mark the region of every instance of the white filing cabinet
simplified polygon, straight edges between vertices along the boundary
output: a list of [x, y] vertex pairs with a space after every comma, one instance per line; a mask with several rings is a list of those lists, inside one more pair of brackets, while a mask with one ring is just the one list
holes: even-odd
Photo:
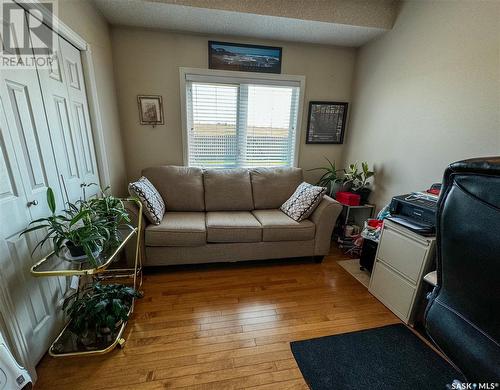
[[428, 272], [435, 254], [435, 237], [423, 237], [393, 222], [385, 220], [369, 285], [369, 291], [400, 318], [405, 323], [412, 325], [415, 305], [419, 298], [424, 275]]

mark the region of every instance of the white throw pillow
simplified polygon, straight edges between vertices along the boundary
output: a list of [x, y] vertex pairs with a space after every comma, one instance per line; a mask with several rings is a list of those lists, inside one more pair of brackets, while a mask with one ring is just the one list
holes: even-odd
[[286, 215], [298, 222], [299, 222], [309, 217], [320, 203], [326, 191], [326, 188], [312, 185], [303, 181], [297, 188], [294, 193], [280, 208]]
[[165, 213], [165, 204], [161, 196], [151, 182], [144, 176], [137, 181], [129, 184], [128, 188], [130, 195], [137, 197], [143, 205], [143, 212], [149, 221], [158, 226], [161, 222]]

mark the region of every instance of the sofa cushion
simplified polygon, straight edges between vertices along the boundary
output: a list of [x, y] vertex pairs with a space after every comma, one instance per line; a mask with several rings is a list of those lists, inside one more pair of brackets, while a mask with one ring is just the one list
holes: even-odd
[[246, 211], [253, 210], [253, 206], [252, 189], [250, 179], [250, 172], [246, 169], [208, 169], [203, 171], [203, 175], [205, 192], [205, 206], [207, 211]]
[[165, 205], [161, 196], [151, 182], [145, 177], [141, 177], [137, 182], [129, 183], [128, 190], [130, 195], [138, 198], [142, 205], [143, 212], [150, 222], [156, 225], [160, 224], [165, 212]]
[[228, 242], [260, 242], [262, 239], [262, 227], [258, 220], [248, 211], [215, 211], [206, 213], [207, 238], [207, 242], [217, 243]]
[[168, 211], [204, 211], [204, 191], [202, 170], [200, 168], [190, 167], [168, 166], [158, 166], [144, 169], [142, 174], [149, 179], [159, 192], [167, 206]]
[[309, 217], [320, 203], [326, 191], [326, 188], [317, 186], [304, 182], [302, 182], [293, 194], [279, 209], [295, 221], [299, 222]]
[[302, 220], [301, 222], [297, 222], [283, 213], [280, 209], [273, 209], [271, 210], [256, 210], [252, 211], [253, 214], [258, 220], [262, 226], [263, 230], [263, 241], [303, 241], [315, 239], [315, 224], [309, 220]]
[[171, 212], [167, 211], [159, 225], [148, 225], [145, 230], [145, 244], [148, 246], [201, 246], [206, 244], [205, 212]]
[[251, 180], [254, 204], [254, 209], [277, 209], [293, 194], [297, 187], [303, 180], [302, 168], [255, 168], [250, 171]]

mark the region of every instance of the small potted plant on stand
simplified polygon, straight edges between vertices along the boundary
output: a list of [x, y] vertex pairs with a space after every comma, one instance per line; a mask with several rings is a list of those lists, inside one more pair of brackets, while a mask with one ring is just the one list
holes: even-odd
[[325, 157], [329, 164], [327, 167], [324, 167], [309, 169], [309, 171], [321, 170], [323, 174], [318, 181], [317, 185], [327, 188], [327, 192], [329, 196], [335, 199], [336, 193], [342, 191], [350, 191], [351, 183], [345, 179], [342, 175], [343, 169], [337, 169], [335, 162], [332, 163], [329, 159]]
[[120, 240], [118, 229], [121, 226], [129, 226], [132, 230], [132, 226], [129, 225], [130, 220], [129, 216], [121, 199], [108, 194], [107, 193], [110, 188], [109, 186], [102, 190], [101, 191], [101, 196], [88, 200], [88, 205], [103, 221], [106, 226], [109, 233], [111, 244], [114, 244]]
[[89, 260], [94, 266], [98, 264], [96, 260], [106, 240], [109, 239], [109, 226], [106, 220], [91, 209], [86, 201], [79, 201], [75, 203], [67, 202], [67, 209], [61, 214], [56, 214], [56, 203], [53, 190], [49, 187], [47, 190], [47, 203], [52, 214], [48, 217], [35, 220], [30, 223], [30, 225], [36, 225], [25, 230], [20, 234], [25, 234], [36, 230], [47, 229], [47, 233], [43, 238], [35, 247], [33, 253], [39, 246], [42, 247], [48, 240], [52, 240], [54, 252], [58, 255], [62, 255], [67, 259], [71, 261], [84, 261]]
[[344, 175], [347, 182], [351, 183], [352, 187], [351, 191], [360, 195], [361, 201], [362, 204], [366, 204], [371, 193], [371, 189], [369, 187], [369, 179], [374, 176], [374, 171], [370, 171], [367, 162], [361, 162], [361, 171], [358, 166], [358, 162], [354, 163], [349, 165], [348, 169], [344, 171]]
[[97, 345], [108, 343], [115, 337], [120, 328], [128, 319], [134, 298], [139, 298], [143, 295], [133, 288], [119, 284], [104, 284], [96, 282], [85, 289], [78, 294], [73, 295], [64, 302], [63, 308], [71, 320], [69, 328], [77, 337], [77, 341], [86, 348], [91, 349]]

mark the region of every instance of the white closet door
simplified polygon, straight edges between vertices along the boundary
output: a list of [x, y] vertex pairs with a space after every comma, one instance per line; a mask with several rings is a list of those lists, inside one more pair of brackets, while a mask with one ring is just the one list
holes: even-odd
[[[43, 232], [33, 232], [27, 235], [19, 236], [30, 221], [50, 214], [46, 201], [46, 189], [51, 186], [56, 194], [58, 211], [63, 209], [63, 192], [59, 175], [63, 175], [70, 200], [74, 201], [81, 196], [80, 183], [99, 183], [97, 166], [80, 55], [77, 49], [61, 38], [58, 53], [59, 65], [49, 70], [0, 70], [0, 284], [0, 297], [8, 297], [0, 301], [0, 311], [5, 319], [11, 322], [8, 326], [16, 331], [17, 348], [25, 353], [18, 354], [28, 360], [23, 363], [31, 368], [39, 361], [63, 325], [62, 298], [67, 289], [66, 278], [35, 278], [29, 273], [32, 264], [51, 249], [50, 245], [31, 256], [33, 248], [43, 235]], [[87, 188], [87, 195], [92, 196], [98, 192], [99, 186]], [[29, 36], [28, 31], [24, 31], [24, 37]]]
[[49, 186], [53, 188], [58, 196], [59, 208], [62, 206], [56, 167], [49, 135], [40, 91], [35, 70], [3, 70], [0, 77], [1, 83], [0, 90], [5, 100], [7, 119], [14, 128], [14, 136], [20, 149], [18, 157], [22, 166], [21, 171], [29, 202], [31, 202], [30, 212], [33, 219], [47, 216], [49, 212], [46, 201], [46, 191]]
[[[20, 278], [17, 257], [30, 257], [28, 238], [19, 239], [16, 233], [22, 231], [30, 219], [30, 215], [26, 206], [27, 200], [24, 191], [19, 168], [16, 161], [12, 139], [7, 125], [2, 98], [0, 95], [0, 270], [0, 310], [4, 318], [8, 319], [8, 330], [12, 333], [13, 329], [17, 330], [24, 324], [30, 322], [26, 304], [16, 304], [14, 297], [19, 291]], [[17, 352], [18, 358], [23, 358], [23, 351], [18, 348]], [[24, 303], [23, 298], [20, 303]]]
[[86, 184], [95, 183], [98, 185], [87, 188], [87, 195], [91, 196], [99, 193], [99, 179], [90, 119], [82, 66], [80, 51], [63, 39], [59, 39], [63, 65], [62, 66], [68, 90], [69, 100], [73, 121], [73, 126], [77, 135], [80, 146], [80, 155], [82, 163], [82, 172], [81, 177]]
[[23, 335], [30, 353], [31, 364], [36, 363], [44, 354], [61, 325], [61, 295], [65, 287], [64, 281], [46, 278], [39, 279], [31, 276], [30, 267], [41, 254], [38, 250], [32, 259], [31, 252], [42, 234], [36, 233], [20, 236], [21, 232], [31, 220], [49, 215], [46, 199], [46, 191], [49, 186], [55, 188], [56, 194], [60, 194], [56, 168], [49, 136], [36, 70], [2, 70], [0, 74], [0, 98], [2, 105], [1, 116], [2, 164], [0, 206], [1, 227], [0, 246], [0, 267], [12, 305], [14, 318], [7, 318], [16, 322], [19, 330]]
[[58, 188], [58, 184], [54, 164], [50, 156], [51, 148], [41, 138], [47, 138], [47, 129], [43, 130], [44, 122], [38, 118], [34, 106], [41, 104], [41, 96], [36, 96], [36, 89], [27, 84], [22, 84], [21, 80], [1, 77], [0, 98], [3, 104], [6, 98], [5, 110], [10, 123], [15, 124], [10, 129], [2, 119], [2, 163], [6, 168], [2, 174], [2, 194], [0, 198], [1, 231], [0, 252], [0, 267], [7, 292], [10, 297], [14, 318], [24, 337], [33, 362], [37, 362], [46, 351], [55, 333], [61, 326], [61, 314], [59, 304], [66, 287], [65, 280], [38, 279], [31, 276], [30, 267], [43, 253], [37, 250], [32, 258], [31, 254], [42, 233], [36, 232], [19, 236], [33, 218], [49, 215], [49, 211], [46, 205], [46, 190], [49, 185]]
[[[82, 196], [82, 190], [81, 185], [85, 180], [83, 160], [83, 153], [80, 135], [78, 133], [75, 118], [71, 111], [71, 103], [69, 99], [68, 84], [68, 80], [61, 66], [62, 62], [62, 55], [57, 42], [55, 50], [56, 60], [52, 69], [41, 68], [37, 70], [39, 76], [42, 93], [45, 105], [46, 114], [60, 180], [63, 191], [67, 194], [70, 201], [74, 202]], [[47, 26], [43, 25], [39, 27], [49, 30]]]

